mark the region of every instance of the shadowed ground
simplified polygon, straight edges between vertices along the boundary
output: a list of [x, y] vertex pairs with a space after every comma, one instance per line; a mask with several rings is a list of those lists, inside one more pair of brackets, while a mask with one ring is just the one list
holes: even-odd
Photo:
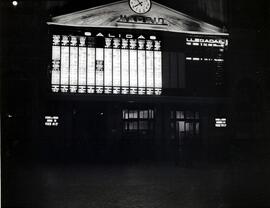
[[76, 207], [85, 208], [175, 208], [181, 207], [188, 208], [204, 208], [239, 207], [270, 207], [269, 188], [269, 167], [267, 162], [262, 160], [259, 162], [246, 162], [217, 165], [198, 165], [191, 168], [186, 168], [167, 163], [168, 164], [139, 163], [119, 164], [74, 164], [26, 163], [18, 162], [15, 164], [11, 161], [5, 169], [6, 178], [4, 179], [5, 189], [4, 202], [9, 207], [72, 208]]

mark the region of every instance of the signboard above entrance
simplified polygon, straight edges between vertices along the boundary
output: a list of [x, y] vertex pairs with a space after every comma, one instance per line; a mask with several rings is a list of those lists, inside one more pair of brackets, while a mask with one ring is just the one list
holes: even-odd
[[167, 26], [167, 24], [165, 22], [164, 18], [158, 17], [150, 17], [138, 15], [127, 16], [125, 15], [120, 15], [120, 17], [118, 21], [116, 22], [120, 23], [124, 23], [137, 24], [143, 24], [156, 25], [160, 25]]

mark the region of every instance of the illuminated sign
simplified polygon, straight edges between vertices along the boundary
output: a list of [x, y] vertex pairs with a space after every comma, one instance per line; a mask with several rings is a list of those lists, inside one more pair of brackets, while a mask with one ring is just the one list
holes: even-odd
[[128, 16], [124, 15], [120, 15], [119, 20], [116, 22], [123, 23], [139, 24], [143, 24], [158, 25], [162, 25], [166, 26], [167, 24], [165, 22], [164, 18], [158, 17], [151, 17], [136, 15]]
[[162, 64], [161, 41], [155, 36], [150, 36], [126, 34], [107, 34], [98, 33], [96, 35], [89, 31], [86, 36], [53, 35], [52, 56], [51, 87], [53, 92], [88, 93], [111, 94], [123, 94], [160, 95], [162, 86]]
[[227, 127], [226, 118], [215, 118], [215, 127]]
[[228, 40], [226, 39], [213, 39], [197, 38], [186, 38], [186, 45], [200, 46], [211, 47], [223, 47], [228, 46]]
[[45, 126], [58, 126], [59, 123], [58, 122], [59, 117], [57, 116], [45, 116]]

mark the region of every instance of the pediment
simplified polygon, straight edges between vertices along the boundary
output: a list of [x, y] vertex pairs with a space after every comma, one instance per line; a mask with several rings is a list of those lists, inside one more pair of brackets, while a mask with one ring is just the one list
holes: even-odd
[[155, 2], [152, 2], [152, 6], [150, 11], [143, 15], [138, 15], [133, 12], [130, 8], [127, 0], [123, 0], [112, 3], [75, 12], [64, 15], [53, 17], [51, 21], [47, 23], [50, 25], [58, 25], [79, 27], [114, 28], [140, 29], [144, 29], [183, 33], [200, 34], [223, 35], [229, 35], [221, 28], [217, 27], [213, 25], [197, 19], [175, 10]]

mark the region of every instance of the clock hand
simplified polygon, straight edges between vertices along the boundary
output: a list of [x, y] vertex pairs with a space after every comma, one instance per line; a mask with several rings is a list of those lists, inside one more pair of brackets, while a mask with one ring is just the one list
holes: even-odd
[[138, 0], [137, 0], [140, 5], [142, 6], [142, 2], [141, 2]]
[[143, 4], [139, 3], [135, 5], [134, 8], [138, 6], [139, 5], [143, 6], [141, 5]]

